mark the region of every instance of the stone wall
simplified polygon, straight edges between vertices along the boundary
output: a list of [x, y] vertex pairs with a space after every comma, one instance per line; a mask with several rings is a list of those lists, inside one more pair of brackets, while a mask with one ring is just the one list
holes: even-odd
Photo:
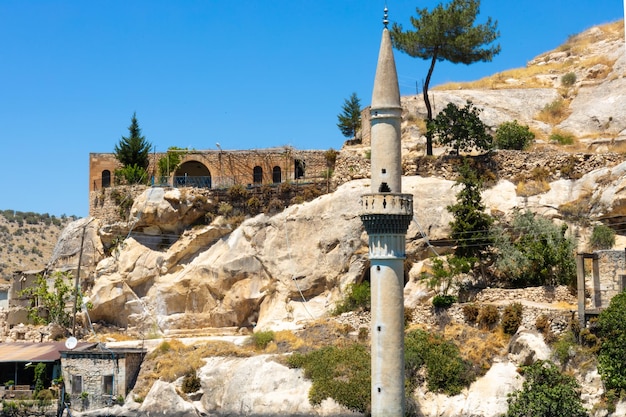
[[89, 196], [89, 214], [103, 221], [104, 224], [110, 224], [121, 221], [126, 221], [126, 211], [124, 207], [132, 206], [132, 203], [136, 198], [139, 195], [149, 187], [141, 184], [132, 186], [119, 186], [103, 188], [95, 191], [90, 191]]
[[[103, 377], [113, 375], [113, 398], [117, 397], [118, 395], [125, 396], [125, 382], [127, 378], [126, 373], [125, 358], [111, 359], [111, 354], [107, 359], [103, 359], [95, 357], [62, 357], [62, 371], [67, 391], [70, 395], [72, 400], [72, 408], [75, 410], [100, 408], [110, 405], [111, 398], [103, 392]], [[73, 387], [74, 376], [81, 377], [82, 381], [82, 387]], [[83, 392], [88, 393], [87, 398], [80, 398]]]
[[595, 293], [599, 293], [599, 304], [593, 307], [602, 309], [608, 307], [612, 298], [623, 290], [622, 276], [624, 275], [626, 256], [623, 250], [604, 250], [594, 252], [597, 257], [599, 276], [599, 288], [593, 288], [593, 279], [586, 279], [586, 287]]
[[[136, 380], [145, 352], [139, 349], [125, 351], [95, 348], [88, 351], [62, 352], [62, 372], [67, 391], [72, 399], [72, 409], [77, 410], [95, 409], [113, 405], [118, 397], [125, 397], [132, 388]], [[113, 387], [112, 396], [104, 391], [104, 376], [112, 378]], [[73, 387], [73, 376], [79, 376], [82, 380], [82, 387]], [[80, 398], [83, 392], [88, 393], [87, 398]]]
[[[166, 154], [162, 153], [151, 154], [148, 171], [154, 184], [173, 185], [179, 181], [181, 177], [206, 177], [209, 188], [224, 188], [237, 184], [248, 186], [254, 184], [269, 184], [289, 181], [296, 182], [317, 182], [323, 179], [328, 168], [325, 150], [296, 150], [290, 147], [240, 151], [223, 151], [219, 150], [199, 151], [186, 151], [177, 167], [169, 178], [161, 179], [157, 177], [157, 161]], [[92, 153], [90, 157], [89, 188], [90, 215], [100, 218], [120, 220], [118, 204], [111, 204], [112, 191], [107, 184], [115, 185], [115, 170], [121, 167], [114, 154]], [[110, 182], [102, 176], [106, 171], [110, 177]], [[132, 189], [129, 195], [134, 196], [138, 190]]]

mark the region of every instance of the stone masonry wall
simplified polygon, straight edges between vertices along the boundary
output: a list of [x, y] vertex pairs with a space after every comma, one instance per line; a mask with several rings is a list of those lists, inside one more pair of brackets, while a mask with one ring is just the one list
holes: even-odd
[[[594, 253], [598, 255], [598, 260], [600, 283], [600, 297], [601, 305], [597, 308], [606, 308], [610, 304], [610, 300], [616, 295], [623, 290], [621, 277], [624, 275], [626, 257], [624, 250], [601, 250]], [[592, 282], [591, 278], [586, 278], [586, 286], [589, 287]]]
[[[274, 183], [273, 171], [276, 167], [280, 168], [281, 182], [290, 181], [302, 182], [319, 181], [323, 179], [328, 168], [325, 150], [296, 150], [289, 147], [243, 151], [187, 151], [172, 176], [184, 176], [188, 171], [192, 175], [207, 175], [193, 173], [207, 171], [211, 178], [211, 188], [225, 188], [234, 184], [251, 185], [254, 181], [254, 168], [260, 166], [262, 173], [262, 184]], [[120, 220], [118, 204], [110, 204], [113, 190], [109, 187], [103, 187], [102, 173], [109, 170], [111, 177], [111, 185], [115, 184], [115, 170], [121, 167], [114, 154], [92, 153], [90, 157], [89, 190], [90, 215], [101, 218]], [[148, 171], [151, 176], [156, 174], [157, 161], [166, 154], [151, 154]], [[129, 194], [131, 197], [144, 189], [132, 189]], [[299, 172], [298, 167], [302, 167], [303, 172]], [[167, 182], [172, 185], [171, 177]]]
[[[71, 393], [73, 409], [81, 409], [73, 405], [84, 403], [83, 409], [91, 409], [105, 407], [110, 400], [109, 396], [103, 394], [103, 377], [109, 375], [113, 375], [113, 397], [121, 396], [125, 396], [126, 379], [127, 381], [125, 358], [119, 358], [115, 360], [86, 357], [78, 358], [63, 358], [63, 376], [68, 392]], [[75, 393], [74, 389], [71, 385], [73, 375], [82, 376], [82, 387], [80, 388], [81, 393]], [[84, 400], [80, 398], [82, 392], [89, 393], [88, 397]]]

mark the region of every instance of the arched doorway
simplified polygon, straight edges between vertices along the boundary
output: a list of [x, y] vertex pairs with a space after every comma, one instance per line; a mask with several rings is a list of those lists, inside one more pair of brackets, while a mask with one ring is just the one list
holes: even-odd
[[174, 187], [181, 187], [186, 186], [211, 188], [211, 174], [208, 168], [203, 164], [200, 161], [191, 161], [186, 161], [177, 168], [174, 174], [174, 179], [173, 183]]
[[305, 161], [299, 159], [295, 159], [294, 162], [294, 179], [299, 179], [304, 177], [305, 175]]
[[111, 172], [108, 170], [103, 170], [101, 176], [101, 184], [102, 188], [106, 188], [111, 186]]
[[281, 169], [279, 166], [275, 166], [273, 167], [272, 176], [272, 182], [275, 184], [281, 183], [282, 179], [281, 176]]
[[261, 166], [255, 166], [253, 169], [253, 183], [255, 184], [259, 184], [263, 182], [263, 171]]

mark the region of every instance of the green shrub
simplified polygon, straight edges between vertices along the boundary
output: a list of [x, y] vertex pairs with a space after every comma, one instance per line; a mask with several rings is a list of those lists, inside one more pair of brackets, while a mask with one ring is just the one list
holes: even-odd
[[615, 231], [611, 228], [603, 224], [594, 226], [590, 240], [590, 246], [592, 250], [597, 250], [610, 249], [614, 246], [615, 242]]
[[428, 390], [435, 392], [441, 392], [451, 395], [457, 395], [475, 379], [475, 374], [472, 369], [471, 364], [461, 358], [459, 350], [453, 343], [444, 339], [440, 336], [421, 330], [414, 330], [405, 335], [405, 365], [408, 390], [414, 390], [419, 370], [425, 365]]
[[432, 303], [434, 307], [446, 309], [450, 307], [457, 301], [457, 297], [452, 295], [444, 294], [438, 294], [433, 297]]
[[54, 392], [49, 389], [43, 389], [34, 394], [35, 399], [40, 403], [40, 405], [50, 404], [55, 397]]
[[558, 131], [553, 133], [548, 137], [551, 142], [555, 142], [562, 145], [572, 145], [574, 142], [574, 137], [571, 133]]
[[167, 341], [162, 341], [157, 347], [156, 351], [160, 354], [164, 354], [168, 352], [172, 349], [171, 346], [171, 344]]
[[597, 324], [601, 341], [601, 345], [598, 357], [598, 370], [604, 382], [606, 389], [614, 389], [617, 391], [626, 390], [626, 361], [623, 360], [626, 358], [626, 292], [622, 292], [613, 297], [608, 308], [602, 311], [598, 317]]
[[505, 122], [500, 125], [497, 130], [494, 139], [495, 146], [500, 149], [523, 150], [527, 148], [535, 137], [535, 133], [531, 132], [527, 125], [521, 125], [515, 120], [512, 122]]
[[252, 338], [253, 345], [258, 349], [263, 350], [267, 347], [269, 343], [273, 341], [275, 337], [274, 331], [268, 330], [270, 331], [260, 331], [253, 333]]
[[588, 348], [593, 352], [597, 352], [600, 347], [600, 339], [593, 333], [587, 328], [585, 328], [580, 330], [580, 341], [581, 345]]
[[147, 172], [144, 168], [137, 165], [129, 165], [122, 168], [115, 170], [115, 178], [117, 185], [124, 184], [132, 185], [133, 184], [148, 184], [148, 176]]
[[572, 332], [569, 331], [562, 334], [553, 345], [554, 354], [557, 359], [562, 366], [566, 365], [570, 358], [572, 349], [576, 344], [576, 340]]
[[220, 202], [218, 208], [218, 214], [226, 217], [232, 214], [233, 212], [233, 206], [230, 204], [226, 202]]
[[195, 371], [191, 371], [186, 373], [183, 379], [181, 388], [183, 392], [187, 394], [197, 392], [201, 387], [201, 380], [197, 375]]
[[568, 109], [567, 103], [561, 99], [557, 99], [552, 102], [545, 105], [538, 117], [539, 119], [548, 123], [555, 124], [563, 120], [567, 113]]
[[512, 224], [504, 228], [494, 228], [494, 245], [497, 250], [497, 258], [494, 265], [496, 275], [504, 281], [508, 281], [511, 286], [519, 288], [530, 286], [553, 285], [570, 285], [576, 282], [576, 266], [575, 257], [576, 243], [572, 237], [566, 236], [567, 224], [559, 226], [548, 219], [528, 211], [515, 213]]
[[565, 87], [570, 87], [575, 84], [575, 83], [577, 79], [576, 74], [572, 72], [569, 72], [561, 77], [561, 85]]
[[369, 351], [365, 346], [358, 344], [352, 344], [345, 346], [327, 346], [315, 351], [305, 354], [295, 353], [287, 359], [288, 365], [293, 368], [303, 368], [305, 376], [313, 381], [309, 394], [310, 404], [319, 405], [325, 398], [332, 398], [338, 403], [353, 411], [364, 413], [369, 409], [371, 398], [370, 358]]
[[255, 195], [247, 200], [247, 207], [250, 214], [257, 214], [260, 212], [261, 206], [261, 201]]
[[525, 379], [521, 390], [516, 391], [509, 396], [508, 401], [509, 407], [505, 417], [554, 417], [558, 416], [577, 417], [588, 417], [587, 411], [583, 408], [579, 392], [580, 388], [574, 377], [562, 374], [552, 362], [540, 360], [529, 366], [523, 368], [522, 373]]
[[480, 311], [477, 318], [477, 322], [484, 328], [491, 328], [497, 324], [499, 320], [499, 313], [497, 307], [493, 305], [488, 304], [481, 307]]
[[522, 304], [518, 303], [514, 303], [506, 306], [503, 312], [501, 320], [501, 325], [503, 330], [505, 334], [514, 335], [517, 331], [522, 322], [522, 318], [523, 309]]
[[357, 284], [351, 284], [348, 288], [345, 296], [336, 306], [333, 312], [334, 315], [338, 315], [349, 311], [362, 310], [369, 311], [371, 304], [371, 297], [370, 284], [367, 280]]

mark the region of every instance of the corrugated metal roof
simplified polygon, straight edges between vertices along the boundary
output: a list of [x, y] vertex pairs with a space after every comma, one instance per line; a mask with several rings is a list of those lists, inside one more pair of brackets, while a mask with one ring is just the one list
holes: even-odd
[[[26, 342], [22, 343], [18, 342], [11, 342], [9, 343], [0, 343], [0, 362], [52, 362], [60, 359], [60, 350], [67, 350], [64, 342], [52, 342], [32, 343]], [[83, 347], [93, 345], [93, 343], [81, 342], [77, 345], [76, 349], [85, 348]]]

